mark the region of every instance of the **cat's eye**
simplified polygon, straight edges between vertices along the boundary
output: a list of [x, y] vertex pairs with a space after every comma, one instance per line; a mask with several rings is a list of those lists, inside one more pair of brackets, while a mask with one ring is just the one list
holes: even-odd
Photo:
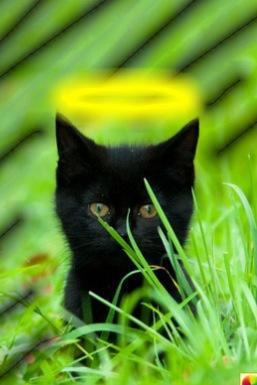
[[152, 218], [156, 216], [157, 212], [155, 208], [152, 204], [148, 204], [144, 205], [139, 208], [138, 215], [146, 219]]
[[94, 216], [100, 217], [104, 217], [110, 213], [110, 210], [108, 206], [102, 203], [98, 203], [98, 202], [96, 203], [91, 203], [89, 206], [89, 208], [91, 212]]

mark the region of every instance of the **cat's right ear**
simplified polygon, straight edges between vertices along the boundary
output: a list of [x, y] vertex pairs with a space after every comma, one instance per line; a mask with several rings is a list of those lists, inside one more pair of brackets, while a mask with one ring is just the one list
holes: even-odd
[[78, 131], [73, 124], [68, 121], [65, 117], [58, 113], [56, 116], [56, 136], [57, 146], [59, 157], [57, 175], [59, 181], [68, 182], [75, 178], [83, 173], [88, 172], [92, 157], [93, 152], [96, 145], [92, 140], [87, 138]]
[[56, 137], [58, 153], [61, 160], [72, 154], [72, 152], [77, 152], [80, 147], [83, 146], [84, 141], [84, 137], [80, 133], [65, 117], [58, 113], [57, 112], [56, 119]]

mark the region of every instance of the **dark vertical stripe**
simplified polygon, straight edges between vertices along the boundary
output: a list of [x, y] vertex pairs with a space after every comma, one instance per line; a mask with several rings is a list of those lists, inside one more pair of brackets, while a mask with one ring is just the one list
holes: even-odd
[[239, 78], [234, 79], [228, 83], [224, 85], [224, 86], [213, 98], [208, 100], [206, 103], [206, 107], [208, 108], [212, 107], [220, 101], [223, 97], [227, 95], [232, 91], [240, 84], [241, 84], [243, 80], [242, 77], [237, 77]]
[[35, 295], [34, 289], [30, 288], [25, 291], [16, 299], [11, 300], [6, 303], [0, 307], [0, 317], [2, 316], [6, 316], [8, 312], [9, 313], [11, 312], [19, 305], [27, 305], [27, 301], [30, 301]]
[[41, 129], [37, 129], [25, 135], [21, 138], [19, 139], [1, 154], [0, 155], [0, 165], [5, 161], [15, 152], [19, 149], [25, 144], [33, 138], [36, 137], [40, 136], [45, 132]]
[[216, 156], [220, 156], [224, 154], [226, 152], [231, 149], [231, 147], [237, 143], [246, 136], [246, 135], [255, 130], [257, 130], [257, 120], [255, 120], [255, 121], [251, 123], [243, 129], [229, 139], [228, 139], [226, 143], [224, 144], [219, 148], [215, 151]]
[[27, 356], [35, 352], [37, 349], [45, 344], [49, 344], [53, 339], [53, 337], [49, 337], [48, 335], [39, 340], [39, 341], [28, 347], [26, 351], [22, 353], [18, 359], [14, 362], [12, 362], [8, 368], [0, 372], [0, 379], [2, 379], [8, 375], [14, 370], [18, 368], [19, 365], [23, 363]]
[[14, 34], [17, 29], [24, 21], [25, 20], [29, 19], [28, 18], [38, 6], [42, 3], [41, 0], [37, 0], [31, 5], [29, 5], [29, 8], [24, 10], [24, 11], [20, 16], [19, 14], [19, 18], [15, 20], [13, 25], [10, 26], [10, 27], [0, 39], [0, 45], [2, 45], [7, 39], [10, 35]]
[[125, 58], [119, 63], [118, 64], [114, 66], [114, 71], [116, 71], [121, 68], [127, 66], [136, 56], [141, 51], [150, 44], [152, 44], [158, 37], [166, 32], [173, 24], [175, 22], [181, 17], [185, 15], [186, 13], [191, 12], [196, 3], [198, 4], [199, 3], [203, 1], [201, 0], [191, 0], [187, 5], [180, 10], [174, 15], [173, 15], [162, 25], [155, 31], [145, 40], [141, 43]]
[[247, 22], [245, 22], [241, 25], [231, 32], [230, 32], [220, 40], [216, 43], [204, 51], [200, 54], [192, 58], [188, 61], [183, 61], [175, 66], [175, 70], [178, 72], [183, 72], [187, 70], [191, 66], [199, 61], [213, 51], [224, 43], [234, 38], [245, 29], [250, 26], [254, 24], [257, 20], [257, 15], [253, 15]]
[[16, 229], [19, 225], [23, 223], [23, 217], [20, 215], [19, 215], [10, 222], [0, 233], [0, 240], [1, 240], [11, 232]]
[[100, 0], [96, 5], [88, 10], [83, 14], [76, 19], [74, 21], [67, 25], [57, 32], [51, 35], [47, 40], [42, 43], [37, 47], [31, 51], [25, 54], [8, 68], [0, 74], [0, 80], [4, 79], [8, 75], [14, 70], [16, 70], [19, 66], [23, 64], [29, 59], [36, 55], [44, 48], [45, 48], [56, 40], [65, 33], [70, 30], [76, 25], [83, 22], [105, 6], [110, 4], [111, 0]]

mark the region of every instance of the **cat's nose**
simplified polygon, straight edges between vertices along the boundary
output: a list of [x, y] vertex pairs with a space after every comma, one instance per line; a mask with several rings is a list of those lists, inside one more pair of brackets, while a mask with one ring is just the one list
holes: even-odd
[[125, 237], [127, 236], [126, 225], [127, 224], [122, 224], [118, 226], [116, 230], [117, 230], [117, 232], [121, 235], [119, 236]]
[[120, 236], [125, 237], [127, 236], [127, 234], [126, 230], [118, 230], [118, 234], [119, 232]]

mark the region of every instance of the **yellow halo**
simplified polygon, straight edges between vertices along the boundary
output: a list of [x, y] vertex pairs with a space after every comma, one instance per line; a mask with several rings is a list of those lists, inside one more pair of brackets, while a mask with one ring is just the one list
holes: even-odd
[[187, 115], [194, 115], [198, 114], [201, 106], [199, 91], [194, 83], [188, 77], [170, 77], [162, 75], [147, 76], [141, 73], [132, 72], [128, 73], [124, 73], [114, 76], [101, 75], [64, 82], [57, 87], [54, 94], [55, 104], [58, 110], [65, 114], [82, 115], [96, 119], [109, 117], [130, 119], [139, 118], [170, 117], [177, 118]]

